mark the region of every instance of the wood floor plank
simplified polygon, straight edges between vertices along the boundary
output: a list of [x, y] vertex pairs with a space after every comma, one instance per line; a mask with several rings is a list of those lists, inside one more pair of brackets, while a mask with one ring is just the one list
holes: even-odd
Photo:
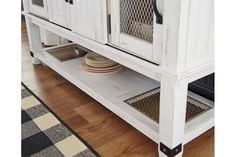
[[114, 156], [121, 156], [125, 155], [130, 156], [135, 155], [130, 152], [134, 152], [132, 150], [140, 144], [147, 140], [147, 137], [139, 135], [141, 134], [141, 133], [134, 129], [131, 129], [131, 130], [122, 135], [115, 139], [103, 145], [97, 149], [99, 152], [103, 152], [102, 156], [108, 156], [111, 154]]
[[34, 75], [32, 80], [31, 78], [30, 80], [25, 79], [25, 75], [22, 77], [24, 82], [26, 82], [27, 85], [30, 86], [32, 91], [44, 90], [46, 89], [53, 88], [66, 82], [66, 80], [59, 75], [50, 75], [47, 77], [46, 78], [42, 77], [38, 78], [37, 75]]
[[[92, 101], [92, 102], [85, 104], [87, 105], [80, 106], [76, 108], [75, 109], [76, 113], [80, 115], [84, 118], [90, 123], [95, 123], [100, 120], [103, 119], [105, 119], [112, 114], [114, 113], [111, 112], [103, 106], [97, 102], [96, 101]], [[97, 116], [94, 116], [95, 115]]]
[[185, 146], [184, 156], [189, 157], [214, 157], [214, 128], [212, 128], [200, 136], [189, 143]]
[[[147, 139], [147, 140], [141, 143], [134, 148], [122, 154], [122, 157], [157, 157], [158, 151], [158, 145], [154, 142], [149, 139]], [[115, 156], [118, 157], [120, 156]]]
[[87, 122], [89, 121], [87, 121], [81, 116], [77, 114], [76, 115], [65, 120], [67, 125], [69, 125], [71, 127], [76, 126], [77, 127], [81, 127], [89, 123]]
[[[134, 128], [130, 127], [132, 126], [126, 125], [128, 124], [116, 116], [115, 115], [111, 115], [106, 118], [99, 121], [96, 121], [96, 123], [91, 123], [86, 126], [80, 127], [76, 129], [77, 133], [78, 131], [82, 137], [87, 141], [95, 148], [97, 148], [105, 144], [118, 138], [124, 134]], [[102, 153], [104, 152], [99, 152]]]

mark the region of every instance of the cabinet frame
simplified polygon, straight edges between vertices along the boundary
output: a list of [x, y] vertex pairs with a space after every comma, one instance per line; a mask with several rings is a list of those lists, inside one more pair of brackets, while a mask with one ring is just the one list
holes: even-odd
[[[213, 34], [207, 36], [210, 44], [206, 45], [200, 39], [204, 37], [203, 33], [210, 28], [214, 31], [214, 22], [202, 22], [209, 18], [211, 21], [214, 17], [214, 0], [165, 0], [163, 3], [164, 8], [163, 13], [163, 26], [162, 51], [161, 64], [157, 65], [146, 61], [115, 48], [95, 41], [75, 33], [36, 16], [23, 12], [25, 16], [29, 38], [30, 48], [33, 54], [34, 63], [37, 64], [41, 62], [45, 62], [59, 72], [71, 82], [82, 89], [103, 104], [107, 104], [111, 107], [107, 102], [110, 100], [99, 97], [98, 93], [94, 93], [82, 84], [81, 81], [74, 77], [60, 65], [55, 64], [47, 61], [41, 54], [43, 50], [40, 46], [40, 38], [39, 27], [43, 28], [81, 45], [91, 50], [117, 62], [148, 77], [160, 82], [161, 87], [160, 120], [160, 124], [156, 128], [159, 132], [153, 132], [145, 131], [144, 127], [140, 121], [133, 121], [132, 124], [146, 135], [155, 141], [159, 144], [159, 156], [163, 157], [167, 156], [160, 147], [160, 143], [164, 144], [169, 150], [174, 150], [177, 146], [181, 145], [181, 151], [175, 156], [181, 157], [183, 153], [183, 145], [203, 133], [210, 128], [214, 126], [214, 109], [211, 110], [198, 117], [186, 125], [184, 120], [186, 107], [185, 106], [187, 94], [187, 85], [191, 82], [208, 75], [214, 72], [214, 63]], [[194, 41], [194, 39], [198, 40], [198, 46], [207, 51], [197, 53], [190, 46]], [[207, 4], [203, 11], [204, 18], [196, 18], [196, 20], [192, 20], [198, 12], [205, 4]], [[124, 113], [112, 110], [118, 115], [130, 123], [133, 119], [132, 116], [124, 117]], [[201, 32], [200, 37], [194, 34], [192, 26], [197, 31]], [[189, 66], [191, 60], [194, 60], [194, 64]], [[193, 22], [198, 24], [200, 25], [193, 25]], [[197, 60], [195, 60], [197, 54]]]

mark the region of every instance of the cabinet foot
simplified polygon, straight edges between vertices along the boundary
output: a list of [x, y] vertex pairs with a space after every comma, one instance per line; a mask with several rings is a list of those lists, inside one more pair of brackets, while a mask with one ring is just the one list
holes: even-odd
[[31, 51], [30, 50], [30, 54], [32, 58], [32, 62], [34, 65], [38, 65], [41, 64], [41, 61], [38, 59], [34, 57], [34, 53]]
[[33, 65], [37, 65], [41, 64], [41, 61], [40, 60], [36, 58], [32, 58], [32, 63]]
[[180, 144], [174, 148], [172, 149], [168, 147], [162, 143], [160, 143], [159, 146], [159, 156], [162, 157], [162, 156], [165, 157], [181, 157], [182, 155], [182, 144]]
[[161, 154], [159, 151], [159, 157], [183, 157], [183, 156], [182, 152], [181, 154], [177, 154], [176, 156], [168, 156], [161, 152]]

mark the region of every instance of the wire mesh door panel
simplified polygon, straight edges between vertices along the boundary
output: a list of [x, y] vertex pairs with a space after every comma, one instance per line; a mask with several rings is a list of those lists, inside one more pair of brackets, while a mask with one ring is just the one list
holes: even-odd
[[120, 0], [120, 30], [121, 32], [148, 42], [152, 43], [153, 39], [153, 9], [152, 0]]
[[32, 4], [42, 7], [44, 7], [44, 1], [42, 0], [32, 0]]

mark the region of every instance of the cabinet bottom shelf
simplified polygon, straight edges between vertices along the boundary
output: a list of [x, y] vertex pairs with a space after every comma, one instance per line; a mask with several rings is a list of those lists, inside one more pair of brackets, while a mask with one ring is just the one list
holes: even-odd
[[[55, 61], [48, 52], [44, 51], [43, 53], [37, 53], [37, 58], [61, 75], [69, 81], [92, 97], [114, 113], [120, 117], [145, 135], [157, 143], [159, 142], [159, 127], [158, 122], [159, 116], [159, 100], [158, 102], [160, 91], [160, 83], [134, 71], [126, 68], [116, 73], [108, 74], [92, 74], [81, 70], [80, 65], [84, 58], [77, 58], [62, 62]], [[185, 133], [186, 135], [184, 142], [188, 142], [213, 126], [214, 110], [212, 102], [193, 93], [189, 92], [188, 97], [188, 109]], [[152, 103], [148, 105], [144, 103], [149, 99]], [[152, 102], [153, 98], [156, 100]]]

